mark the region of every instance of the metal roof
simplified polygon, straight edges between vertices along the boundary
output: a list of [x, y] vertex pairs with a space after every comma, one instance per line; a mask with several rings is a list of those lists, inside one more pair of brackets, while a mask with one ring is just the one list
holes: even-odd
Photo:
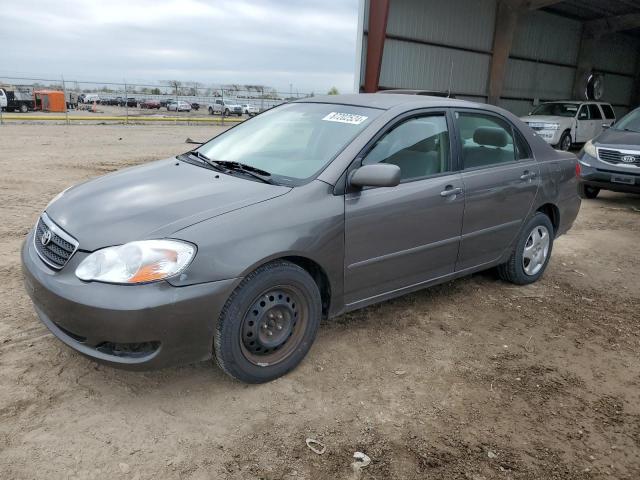
[[[565, 0], [545, 8], [544, 10], [574, 19], [582, 21], [586, 21], [599, 19], [607, 17], [630, 14], [636, 14], [640, 13], [640, 0]], [[625, 33], [640, 37], [640, 28], [636, 28], [631, 30], [627, 30]]]
[[318, 96], [297, 100], [296, 103], [327, 103], [347, 105], [375, 108], [387, 110], [400, 105], [411, 104], [418, 106], [443, 106], [441, 107], [456, 106], [460, 107], [467, 106], [475, 106], [476, 104], [472, 102], [447, 98], [430, 96], [403, 94], [388, 95], [372, 94], [366, 94], [355, 94], [333, 95]]

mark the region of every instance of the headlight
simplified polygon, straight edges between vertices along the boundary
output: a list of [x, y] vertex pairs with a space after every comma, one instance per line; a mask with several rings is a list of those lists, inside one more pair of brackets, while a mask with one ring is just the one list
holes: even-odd
[[584, 145], [582, 151], [593, 158], [597, 158], [597, 151], [591, 140], [588, 140]]
[[544, 124], [544, 129], [549, 130], [555, 130], [559, 129], [559, 124], [557, 123], [548, 123]]
[[146, 283], [160, 280], [180, 273], [190, 262], [195, 254], [195, 247], [189, 243], [173, 240], [148, 240], [128, 243], [123, 245], [105, 248], [92, 253], [80, 263], [75, 272], [78, 278], [85, 281], [97, 281], [109, 283], [126, 284]]

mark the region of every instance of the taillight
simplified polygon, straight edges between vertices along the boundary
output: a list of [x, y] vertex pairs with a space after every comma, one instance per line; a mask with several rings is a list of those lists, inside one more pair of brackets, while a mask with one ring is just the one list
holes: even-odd
[[579, 162], [577, 161], [576, 160], [575, 172], [577, 177], [580, 177], [581, 173], [581, 166]]

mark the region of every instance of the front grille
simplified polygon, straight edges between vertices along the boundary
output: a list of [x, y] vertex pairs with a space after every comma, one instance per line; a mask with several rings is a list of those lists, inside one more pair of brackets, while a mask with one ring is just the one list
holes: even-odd
[[640, 165], [640, 152], [632, 152], [622, 151], [610, 149], [598, 148], [598, 156], [600, 160], [610, 163], [615, 164], [636, 165]]
[[78, 242], [72, 237], [57, 226], [50, 220], [46, 213], [43, 213], [36, 226], [34, 234], [34, 244], [36, 251], [41, 259], [50, 267], [58, 270], [64, 267], [76, 250], [78, 246]]

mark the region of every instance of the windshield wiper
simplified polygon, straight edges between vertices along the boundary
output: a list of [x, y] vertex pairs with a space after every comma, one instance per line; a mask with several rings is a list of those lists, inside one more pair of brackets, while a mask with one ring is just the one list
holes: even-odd
[[232, 171], [237, 171], [262, 181], [269, 184], [277, 184], [270, 178], [271, 174], [268, 172], [259, 168], [244, 164], [239, 162], [233, 161], [215, 160], [209, 159], [209, 162]]
[[216, 169], [225, 173], [232, 172], [238, 172], [257, 179], [265, 183], [276, 185], [278, 184], [271, 179], [271, 174], [268, 172], [259, 168], [233, 161], [213, 160], [198, 150], [193, 150], [186, 153], [197, 158], [211, 167]]
[[624, 129], [620, 129], [623, 131], [635, 133], [640, 133], [640, 131], [634, 130], [627, 128], [622, 128]]

